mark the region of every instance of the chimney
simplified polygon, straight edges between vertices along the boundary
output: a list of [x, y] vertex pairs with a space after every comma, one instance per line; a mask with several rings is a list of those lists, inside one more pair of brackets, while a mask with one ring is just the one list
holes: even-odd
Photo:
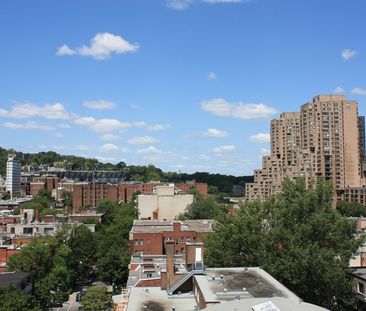
[[180, 232], [181, 230], [181, 222], [179, 221], [174, 221], [173, 224], [173, 231], [176, 232]]
[[169, 289], [173, 281], [175, 272], [174, 269], [175, 269], [174, 254], [174, 240], [169, 240], [165, 242], [166, 256], [166, 266], [167, 282], [167, 286]]

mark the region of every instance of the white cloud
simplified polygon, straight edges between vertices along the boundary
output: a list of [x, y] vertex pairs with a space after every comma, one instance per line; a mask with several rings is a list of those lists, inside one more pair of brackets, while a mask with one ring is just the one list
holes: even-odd
[[169, 8], [177, 10], [183, 10], [189, 7], [189, 5], [194, 1], [192, 0], [166, 0], [166, 4], [168, 8]]
[[57, 54], [59, 56], [73, 55], [76, 54], [76, 51], [70, 48], [68, 45], [65, 44], [58, 48], [56, 55]]
[[219, 138], [223, 138], [228, 136], [228, 132], [219, 130], [218, 129], [210, 128], [208, 130], [202, 133], [202, 136], [207, 137]]
[[140, 105], [136, 104], [132, 104], [129, 106], [133, 109], [139, 109], [142, 107]]
[[240, 102], [229, 102], [224, 99], [220, 98], [213, 98], [215, 99], [205, 100], [201, 102], [201, 109], [205, 111], [209, 112], [215, 115], [225, 117], [230, 117], [242, 119], [246, 119], [267, 118], [276, 113], [278, 113], [276, 109], [269, 107], [263, 104], [259, 104], [249, 103], [245, 104]]
[[154, 144], [159, 142], [160, 141], [155, 138], [150, 136], [139, 136], [141, 137], [136, 137], [132, 138], [127, 141], [130, 144]]
[[63, 138], [64, 136], [62, 133], [58, 132], [55, 134], [55, 137], [59, 138]]
[[366, 94], [366, 89], [358, 88], [360, 87], [356, 87], [352, 89], [351, 92], [352, 94], [357, 95], [365, 96]]
[[101, 100], [98, 100], [94, 101], [86, 101], [82, 104], [86, 107], [92, 109], [101, 110], [105, 110], [112, 109], [116, 106], [115, 103], [109, 101]]
[[142, 155], [147, 154], [158, 154], [163, 153], [160, 150], [153, 146], [150, 146], [146, 148], [138, 149], [136, 152], [136, 154]]
[[249, 141], [259, 143], [266, 143], [270, 142], [270, 134], [266, 133], [257, 133], [259, 134], [255, 134], [249, 137]]
[[65, 108], [63, 104], [59, 103], [51, 104], [46, 104], [42, 106], [37, 105], [32, 103], [28, 103], [20, 104], [17, 103], [12, 106], [10, 110], [0, 109], [0, 117], [7, 118], [17, 118], [22, 119], [35, 117], [39, 117], [49, 119], [71, 119], [72, 114], [68, 113]]
[[60, 56], [71, 55], [76, 55], [87, 56], [92, 57], [99, 60], [104, 60], [110, 58], [112, 53], [121, 54], [138, 51], [136, 50], [140, 49], [138, 44], [132, 44], [120, 36], [105, 32], [106, 33], [98, 33], [92, 38], [90, 46], [83, 45], [80, 47], [73, 49], [65, 44], [58, 48], [56, 55]]
[[119, 139], [120, 137], [118, 135], [110, 134], [105, 134], [101, 136], [100, 135], [100, 139], [104, 141], [115, 141]]
[[194, 2], [200, 2], [213, 4], [226, 3], [236, 3], [247, 2], [251, 0], [166, 0], [166, 6], [169, 8], [177, 10], [182, 10], [186, 9]]
[[145, 129], [149, 131], [160, 131], [168, 129], [171, 126], [168, 124], [164, 124], [166, 125], [160, 124], [158, 124], [150, 125], [143, 121], [136, 121], [138, 122], [134, 122], [133, 124], [135, 127]]
[[345, 91], [342, 87], [339, 86], [337, 87], [333, 90], [334, 95], [335, 94], [344, 94], [345, 92]]
[[185, 160], [189, 160], [192, 158], [185, 156], [181, 156], [180, 159]]
[[96, 132], [106, 133], [109, 132], [117, 130], [123, 131], [127, 130], [130, 126], [130, 124], [116, 119], [102, 118], [104, 119], [96, 119], [93, 117], [80, 117], [82, 118], [75, 119], [74, 122], [79, 125], [82, 125], [87, 126], [92, 130]]
[[234, 152], [236, 149], [237, 148], [233, 145], [221, 145], [223, 146], [216, 147], [212, 150], [213, 152], [214, 153], [219, 154], [225, 152]]
[[218, 78], [217, 74], [213, 72], [209, 72], [208, 75], [208, 80], [218, 80]]
[[61, 123], [63, 124], [59, 124], [58, 127], [61, 128], [66, 128], [64, 129], [69, 128], [71, 127], [69, 124]]
[[201, 160], [210, 160], [211, 158], [211, 157], [205, 154], [201, 154], [197, 157]]
[[119, 151], [119, 147], [113, 144], [109, 143], [103, 145], [98, 149], [102, 152], [115, 152]]
[[357, 51], [349, 49], [345, 49], [343, 50], [341, 55], [344, 60], [344, 61], [348, 61], [350, 59], [355, 57], [358, 53]]
[[47, 125], [43, 125], [38, 123], [34, 121], [29, 121], [24, 124], [20, 124], [11, 122], [6, 122], [2, 123], [3, 126], [7, 128], [16, 129], [36, 129], [49, 131], [53, 131], [55, 129], [52, 127]]
[[270, 154], [270, 150], [266, 148], [261, 148], [260, 151], [260, 158], [262, 158], [264, 156], [269, 156]]

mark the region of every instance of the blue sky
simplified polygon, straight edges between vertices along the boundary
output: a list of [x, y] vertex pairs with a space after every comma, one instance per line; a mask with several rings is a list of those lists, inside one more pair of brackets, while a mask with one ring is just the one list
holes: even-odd
[[195, 172], [200, 171], [238, 175], [248, 175], [261, 166], [260, 154], [268, 152], [269, 121], [284, 111], [298, 111], [300, 106], [319, 94], [342, 93], [348, 98], [359, 101], [359, 113], [365, 115], [366, 87], [366, 2], [362, 0], [148, 0], [75, 0], [56, 1], [42, 0], [2, 0], [0, 4], [0, 112], [1, 146], [27, 152], [53, 150], [62, 154], [73, 154], [97, 158], [105, 162], [124, 161], [128, 164], [153, 164], [167, 171]]

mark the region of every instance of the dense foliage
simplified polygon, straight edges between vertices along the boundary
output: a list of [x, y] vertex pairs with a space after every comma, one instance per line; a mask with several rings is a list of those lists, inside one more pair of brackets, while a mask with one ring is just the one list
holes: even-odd
[[89, 288], [85, 295], [83, 297], [81, 302], [81, 306], [80, 310], [83, 311], [107, 311], [112, 310], [113, 304], [112, 295], [107, 292], [107, 288], [104, 286], [94, 286], [90, 288]]
[[[78, 224], [60, 224], [55, 237], [49, 236], [33, 239], [31, 243], [23, 247], [21, 251], [11, 256], [9, 263], [10, 269], [15, 271], [34, 272], [33, 296], [44, 311], [54, 302], [61, 302], [67, 300], [69, 294], [84, 285], [99, 280], [116, 287], [125, 285], [128, 275], [128, 266], [130, 258], [129, 247], [129, 232], [136, 215], [136, 207], [132, 204], [119, 204], [116, 200], [106, 199], [99, 203], [97, 210], [106, 214], [101, 224], [97, 224], [97, 232], [91, 232], [86, 226]], [[84, 310], [89, 310], [85, 305]]]
[[32, 295], [23, 293], [18, 287], [10, 286], [4, 289], [0, 289], [0, 311], [39, 311], [41, 310], [36, 301]]
[[334, 311], [353, 310], [353, 300], [351, 288], [351, 281], [348, 269], [349, 260], [356, 251], [363, 241], [355, 238], [355, 224], [342, 217], [331, 205], [332, 189], [330, 185], [321, 181], [306, 191], [303, 179], [295, 182], [286, 182], [283, 187], [283, 193], [276, 197], [264, 202], [257, 201], [242, 205], [236, 216], [225, 214], [219, 219], [214, 233], [207, 238], [205, 260], [207, 265], [215, 267], [224, 266], [261, 266], [307, 302], [317, 304]]
[[342, 216], [351, 217], [358, 217], [362, 216], [365, 217], [366, 215], [366, 207], [361, 204], [357, 202], [350, 202], [342, 201], [337, 203], [337, 209], [340, 213]]

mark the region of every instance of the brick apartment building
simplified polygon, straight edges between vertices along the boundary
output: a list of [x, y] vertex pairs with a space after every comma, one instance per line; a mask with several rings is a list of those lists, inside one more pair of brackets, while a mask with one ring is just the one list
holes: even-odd
[[[133, 195], [137, 193], [144, 194], [151, 194], [157, 186], [166, 185], [163, 183], [131, 183], [109, 184], [79, 183], [73, 185], [73, 209], [76, 211], [83, 207], [88, 206], [95, 207], [102, 199], [107, 198], [117, 199], [119, 201], [124, 203], [132, 201]], [[176, 184], [175, 187], [182, 192], [186, 192], [191, 189], [197, 189], [202, 195], [207, 196], [208, 192], [208, 188], [206, 183], [200, 183], [191, 182], [185, 183]]]
[[129, 236], [130, 244], [130, 250], [132, 255], [136, 254], [139, 255], [143, 254], [148, 255], [161, 255], [166, 253], [165, 246], [165, 241], [174, 241], [174, 254], [181, 254], [186, 252], [186, 243], [198, 243], [203, 241], [203, 238], [213, 231], [212, 226], [214, 220], [187, 220], [182, 222], [180, 221], [168, 220], [164, 221], [158, 220], [135, 220]]

